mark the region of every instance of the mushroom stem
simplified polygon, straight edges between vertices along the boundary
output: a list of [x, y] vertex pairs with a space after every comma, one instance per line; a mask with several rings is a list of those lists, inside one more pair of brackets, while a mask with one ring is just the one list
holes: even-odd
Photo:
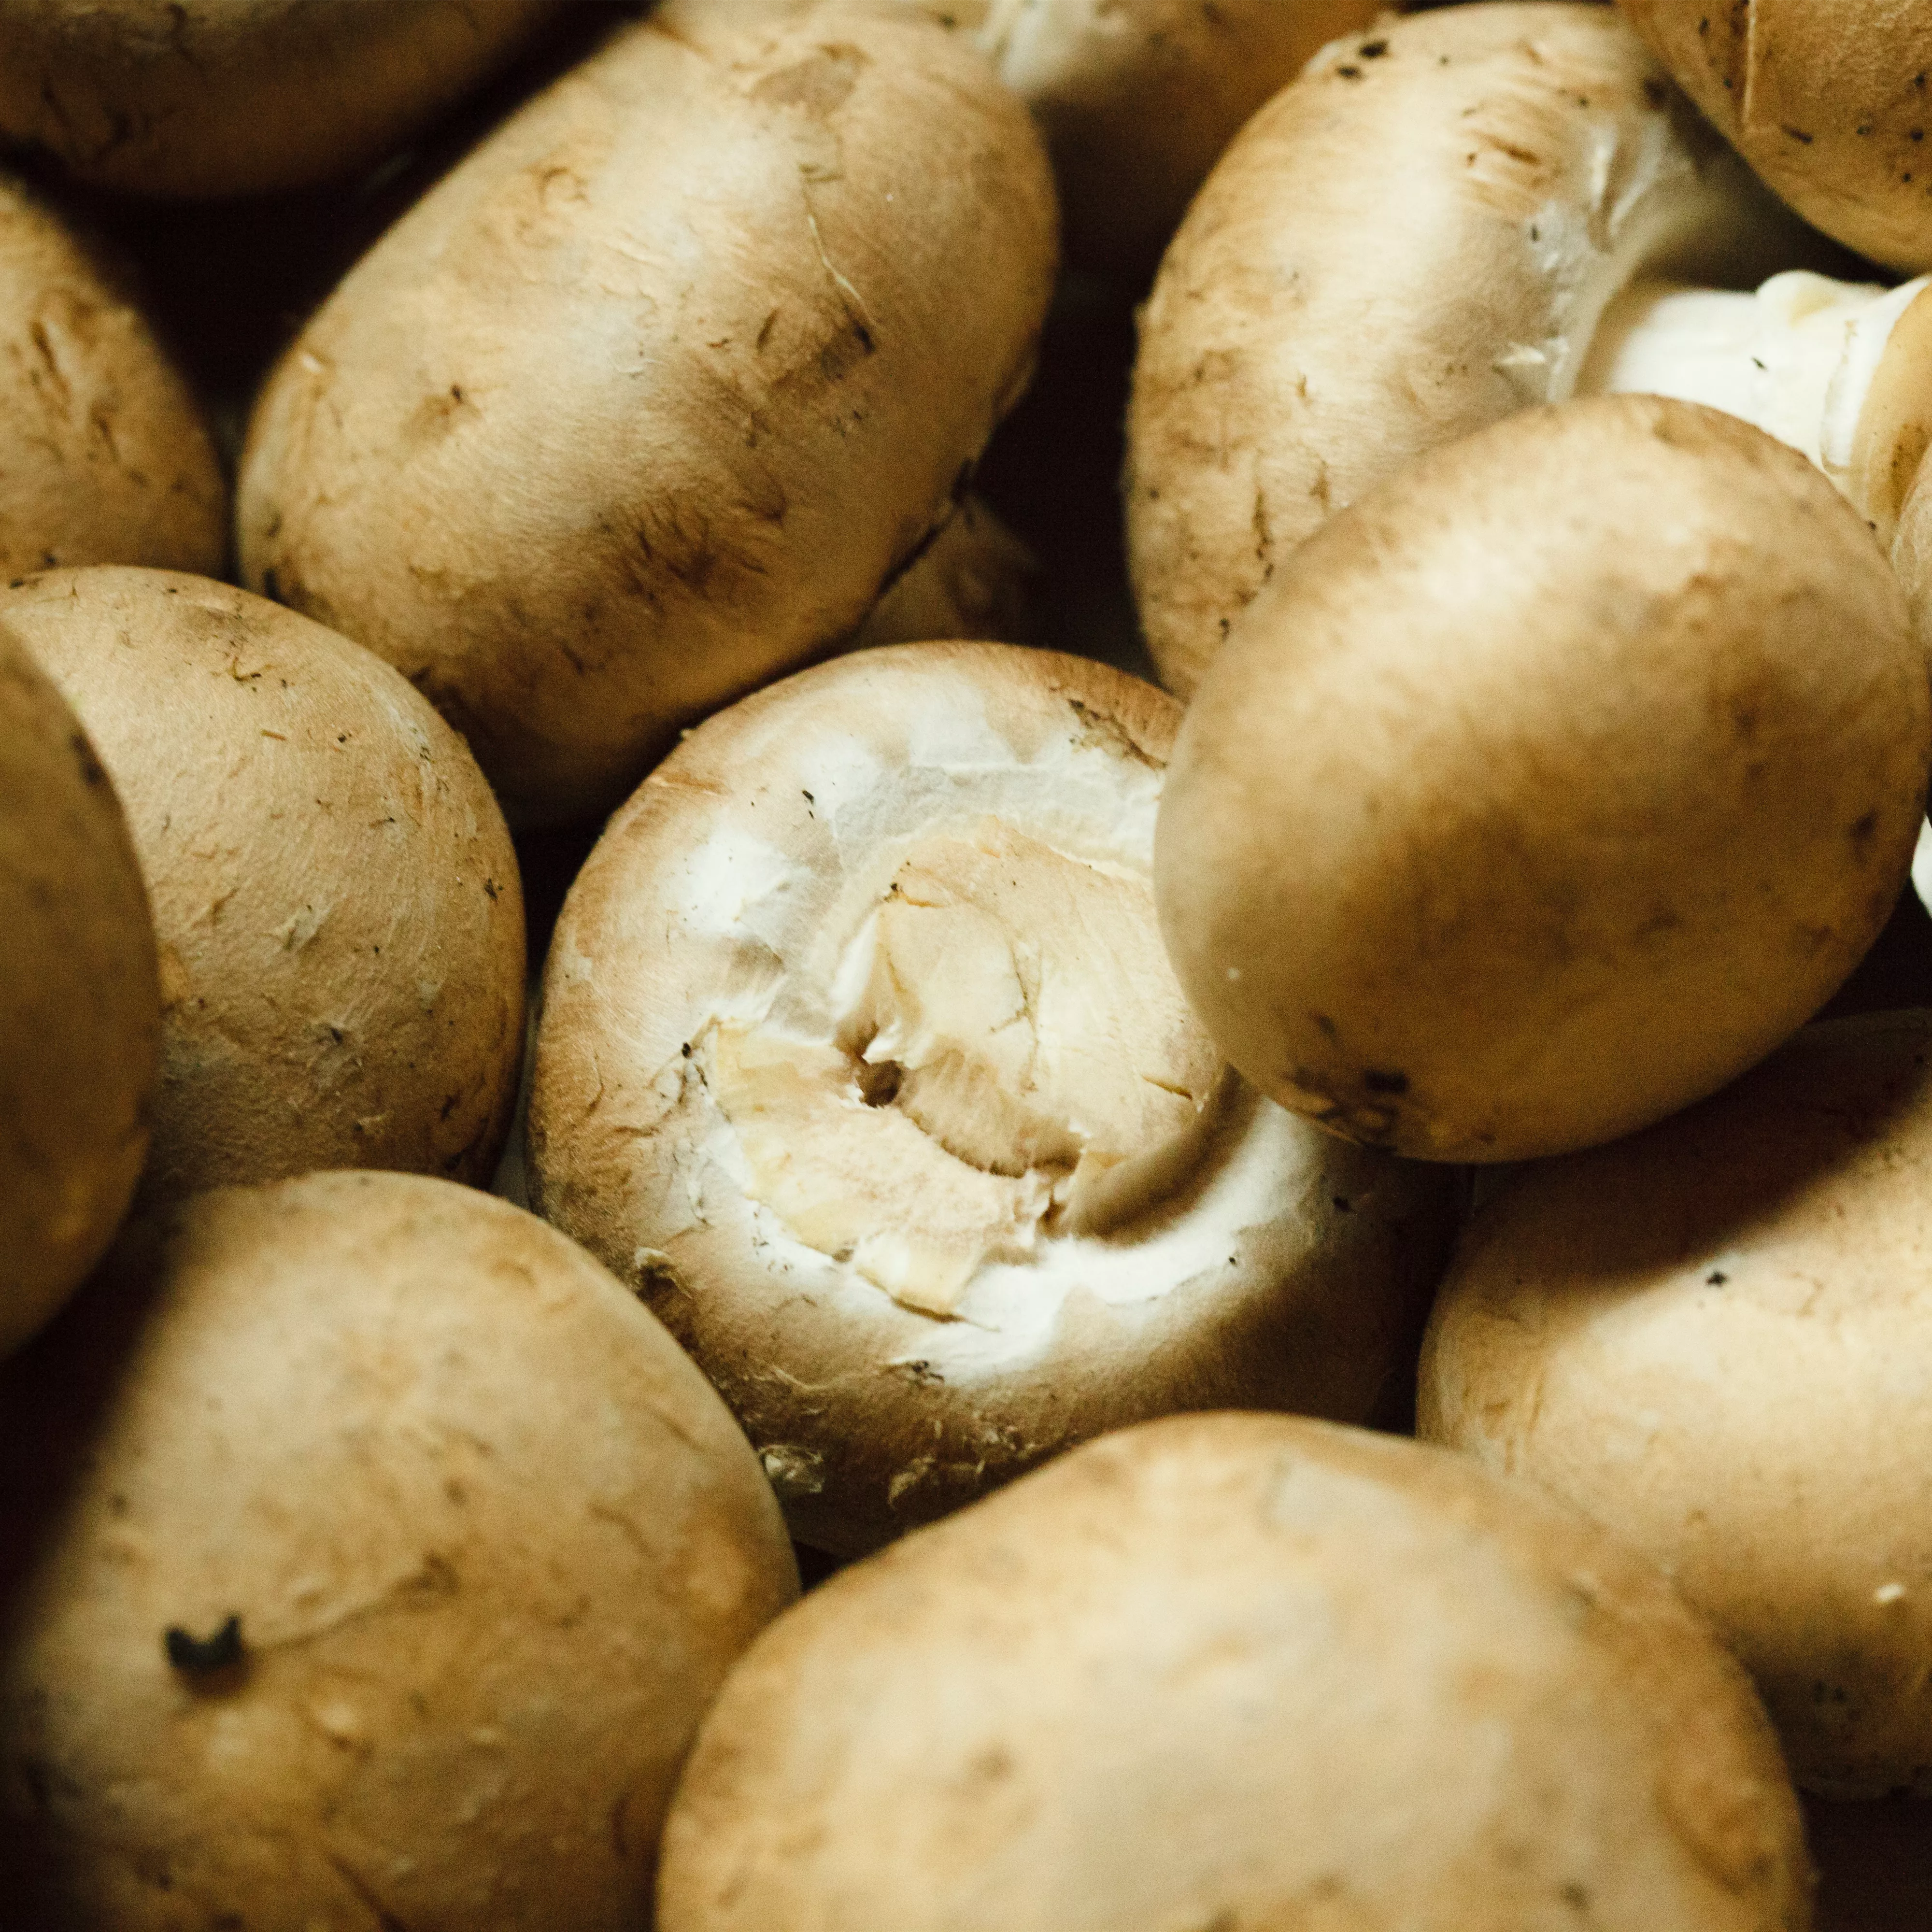
[[[1604, 311], [1578, 383], [1579, 394], [1650, 393], [1710, 405], [1750, 422], [1802, 453], [1834, 483], [1888, 544], [1904, 491], [1896, 487], [1899, 441], [1916, 412], [1873, 408], [1874, 394], [1896, 388], [1900, 371], [1886, 366], [1894, 346], [1908, 352], [1918, 331], [1897, 332], [1898, 323], [1932, 280], [1923, 277], [1895, 288], [1844, 282], [1804, 269], [1774, 275], [1755, 291], [1732, 292], [1648, 278], [1633, 283]], [[1924, 446], [1922, 434], [1908, 454], [1913, 470]], [[1932, 387], [1932, 374], [1913, 386]]]

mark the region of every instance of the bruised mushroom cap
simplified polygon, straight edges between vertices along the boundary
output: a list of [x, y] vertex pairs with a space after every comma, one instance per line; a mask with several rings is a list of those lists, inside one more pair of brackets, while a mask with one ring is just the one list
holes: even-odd
[[1329, 46], [1246, 127], [1204, 187], [1166, 258], [1144, 314], [1130, 412], [1126, 488], [1130, 561], [1144, 631], [1164, 682], [1190, 693], [1238, 612], [1320, 523], [1419, 454], [1524, 407], [1570, 394], [1604, 307], [1639, 271], [1690, 260], [1720, 279], [1748, 283], [1807, 257], [1802, 233], [1676, 92], [1629, 26], [1608, 9], [1534, 0], [1452, 7], [1378, 26], [1371, 38]]
[[1924, 142], [1932, 128], [1932, 31], [1921, 8], [1866, 1], [1839, 8], [1805, 3], [1807, 0], [1742, 0], [1719, 8], [1696, 0], [1620, 0], [1621, 9], [1694, 100], [1763, 180], [1811, 224], [1876, 262], [1914, 273], [1932, 269], [1932, 166]]
[[376, 161], [500, 64], [563, 0], [110, 0], [80, 6], [65, 0], [0, 0], [0, 133], [53, 154], [76, 177], [122, 191], [182, 197], [261, 194], [320, 181]]
[[1304, 544], [1242, 617], [1189, 710], [1160, 815], [1156, 886], [1174, 970], [1224, 1053], [1262, 1090], [1355, 1137], [1431, 1159], [1503, 1161], [1564, 1150], [1630, 1132], [1714, 1090], [1795, 1031], [1851, 970], [1883, 925], [1907, 874], [1932, 753], [1932, 698], [1896, 580], [1858, 516], [1804, 460], [1746, 424], [1690, 404], [1621, 395], [1527, 411], [1420, 459]]
[[226, 542], [226, 492], [211, 436], [190, 392], [123, 286], [118, 272], [43, 199], [10, 176], [0, 172], [0, 580], [42, 567], [116, 562], [212, 572], [220, 568]]
[[1432, 1287], [1454, 1214], [1449, 1177], [1335, 1142], [1228, 1076], [1162, 958], [1148, 878], [1152, 821], [1178, 706], [1155, 688], [1096, 663], [1010, 646], [934, 644], [856, 654], [761, 692], [700, 727], [616, 815], [571, 892], [548, 963], [529, 1118], [532, 1203], [642, 1292], [721, 1388], [764, 1456], [797, 1535], [835, 1552], [872, 1548], [1085, 1437], [1150, 1414], [1238, 1402], [1362, 1418], [1396, 1369], [1417, 1302]]
[[488, 1178], [508, 1124], [522, 1036], [524, 931], [515, 855], [500, 813], [463, 742], [390, 666], [321, 626], [242, 590], [182, 574], [104, 567], [31, 576], [0, 593], [0, 625], [27, 648], [76, 707], [124, 802], [153, 905], [165, 1007], [162, 1079], [144, 1198], [327, 1167], [411, 1168], [479, 1183]]
[[1586, 1924], [1603, 1932], [1800, 1932], [1810, 1925], [1808, 1869], [1796, 1802], [1750, 1683], [1651, 1565], [1588, 1521], [1474, 1464], [1406, 1441], [1295, 1418], [1225, 1414], [1160, 1420], [1088, 1445], [992, 1498], [830, 1579], [765, 1630], [736, 1666], [702, 1727], [668, 1822], [658, 1895], [661, 1932], [761, 1932], [774, 1925], [838, 1925], [842, 1932], [946, 1932], [966, 1923], [1016, 1932], [1158, 1932], [1220, 1925], [1412, 1932]]
[[0, 630], [0, 1354], [8, 1352], [48, 1318], [101, 1255], [130, 1200], [148, 1144], [150, 1110], [160, 1054], [160, 998], [155, 943], [134, 846], [113, 789], [73, 712], [19, 643]]
[[1024, 383], [1053, 280], [1057, 217], [1046, 156], [1023, 109], [969, 50], [927, 23], [846, 16], [678, 34], [654, 20], [628, 26], [502, 125], [392, 228], [337, 289], [271, 376], [252, 417], [240, 484], [239, 549], [247, 579], [398, 663], [464, 734], [514, 817], [557, 821], [610, 808], [692, 719], [850, 634], [896, 572], [943, 522], [994, 424]]
[[1520, 1173], [1479, 1210], [1436, 1308], [1423, 1370], [1420, 1422], [1427, 1436], [1543, 1485], [1651, 1553], [1755, 1676], [1800, 1782], [1847, 1796], [1932, 1790], [1932, 1693], [1923, 1665], [1932, 1636], [1932, 1525], [1922, 1504], [1922, 1472], [1932, 1460], [1932, 1334], [1924, 1256], [1932, 1245], [1932, 1012], [1881, 1014], [1808, 1028], [1766, 1065], [1701, 1107], [1625, 1142]]
[[796, 1591], [796, 1568], [767, 1485], [728, 1412], [658, 1324], [592, 1259], [532, 1217], [476, 1192], [416, 1176], [333, 1174], [201, 1195], [128, 1232], [64, 1320], [0, 1376], [0, 1852], [11, 1922], [46, 1929], [176, 1924], [185, 1899], [199, 1923], [625, 1931], [645, 1923], [659, 1825], [698, 1718], [733, 1658]]

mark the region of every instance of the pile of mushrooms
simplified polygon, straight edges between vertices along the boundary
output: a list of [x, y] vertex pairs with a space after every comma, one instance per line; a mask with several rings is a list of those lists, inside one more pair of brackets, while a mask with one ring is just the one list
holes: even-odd
[[52, 1932], [208, 1926], [868, 1932], [1466, 1931], [1888, 1932], [1932, 1867], [1908, 1842], [1932, 1792], [1932, 1526], [1920, 1505], [1932, 1156], [1932, 926], [1912, 890], [1932, 757], [1932, 170], [1920, 178], [1928, 37], [1898, 8], [1831, 32], [1762, 0], [1711, 17], [1667, 0], [1468, 0], [1399, 16], [1354, 0], [308, 0], [0, 1], [0, 1921]]

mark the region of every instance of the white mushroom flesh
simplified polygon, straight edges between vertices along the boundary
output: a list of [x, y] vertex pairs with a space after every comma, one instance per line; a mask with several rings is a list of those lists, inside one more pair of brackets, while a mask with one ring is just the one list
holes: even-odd
[[1843, 282], [1805, 270], [1776, 274], [1754, 291], [1732, 292], [1652, 278], [1636, 280], [1609, 304], [1595, 332], [1578, 386], [1579, 394], [1650, 393], [1708, 405], [1746, 420], [1807, 456], [1869, 517], [1874, 507], [1859, 501], [1852, 475], [1860, 420], [1894, 326], [1932, 277], [1894, 287]]
[[1221, 1064], [1166, 964], [1145, 873], [1096, 856], [1069, 854], [990, 812], [966, 824], [943, 824], [897, 847], [890, 877], [840, 946], [824, 1003], [828, 1032], [804, 1036], [764, 1021], [718, 1020], [706, 1043], [711, 1092], [740, 1137], [748, 1192], [809, 1246], [841, 1258], [905, 1304], [950, 1315], [984, 1262], [1025, 1261], [1048, 1234], [1102, 1232], [1122, 1208], [1117, 1170], [1192, 1136]]

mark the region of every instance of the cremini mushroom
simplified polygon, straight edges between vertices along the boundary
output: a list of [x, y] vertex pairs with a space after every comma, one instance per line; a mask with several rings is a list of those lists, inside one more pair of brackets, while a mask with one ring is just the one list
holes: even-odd
[[1026, 642], [1033, 626], [1032, 593], [1042, 574], [1040, 564], [1030, 550], [982, 500], [969, 495], [919, 557], [876, 603], [852, 640], [856, 649], [951, 637], [990, 641]]
[[54, 566], [122, 563], [210, 572], [220, 568], [226, 544], [226, 491], [209, 432], [188, 387], [160, 346], [128, 286], [124, 270], [39, 194], [8, 172], [0, 172], [0, 579]]
[[101, 1256], [131, 1198], [148, 1146], [151, 1103], [158, 1069], [160, 1001], [155, 942], [133, 844], [111, 783], [74, 713], [22, 646], [0, 623], [0, 1354], [8, 1352], [48, 1318]]
[[1824, 246], [1779, 206], [1676, 91], [1628, 26], [1610, 9], [1533, 0], [1502, 0], [1426, 12], [1329, 46], [1246, 125], [1202, 189], [1166, 257], [1143, 316], [1130, 414], [1126, 487], [1130, 564], [1144, 629], [1164, 682], [1190, 692], [1241, 608], [1328, 517], [1426, 451], [1530, 404], [1564, 399], [1575, 391], [1605, 308], [1635, 278], [1675, 272], [1736, 287], [1816, 261]]
[[1919, 8], [1868, 0], [1836, 11], [1795, 0], [1744, 0], [1718, 8], [1696, 0], [1620, 0], [1621, 9], [1703, 112], [1771, 187], [1812, 224], [1871, 260], [1904, 271], [1932, 270], [1932, 170], [1924, 142], [1932, 127], [1932, 34]]
[[160, 940], [166, 1026], [146, 1198], [329, 1166], [412, 1168], [478, 1182], [488, 1179], [509, 1121], [522, 1038], [524, 935], [516, 858], [500, 813], [461, 740], [389, 665], [319, 625], [244, 591], [184, 574], [104, 567], [34, 574], [0, 592], [0, 621], [59, 686], [87, 729], [126, 806]]
[[1932, 1789], [1932, 1693], [1923, 1664], [1932, 1636], [1932, 1524], [1919, 1501], [1919, 1474], [1932, 1456], [1932, 1352], [1924, 1256], [1932, 1244], [1932, 1012], [1873, 1014], [1808, 1028], [1763, 1066], [1701, 1107], [1618, 1144], [1517, 1172], [1478, 1210], [1436, 1308], [1422, 1370], [1419, 1422], [1425, 1435], [1545, 1486], [1651, 1553], [1756, 1678], [1799, 1781], [1845, 1796]]
[[1932, 693], [1895, 578], [1857, 516], [1810, 464], [1750, 425], [1696, 404], [1620, 395], [1526, 410], [1420, 458], [1322, 527], [1244, 612], [1197, 694], [1180, 735], [1157, 832], [1156, 888], [1174, 969], [1223, 1052], [1261, 1090], [1360, 1138], [1427, 1158], [1490, 1162], [1551, 1154], [1630, 1132], [1714, 1090], [1794, 1032], [1851, 970], [1884, 924], [1908, 876], [1932, 754]]
[[188, 197], [262, 194], [338, 176], [377, 160], [505, 60], [563, 0], [0, 0], [0, 130], [10, 142], [46, 150], [80, 178], [124, 192]]
[[1047, 158], [1025, 111], [968, 49], [928, 22], [840, 13], [762, 23], [728, 8], [683, 31], [655, 18], [631, 22], [490, 134], [376, 242], [290, 347], [256, 404], [239, 480], [239, 550], [246, 580], [396, 662], [460, 729], [514, 818], [556, 823], [609, 809], [698, 716], [849, 636], [892, 578], [947, 519], [987, 437], [1028, 376], [1056, 261], [1056, 210]]
[[256, 1189], [218, 1188], [131, 1226], [65, 1316], [0, 1375], [0, 1857], [9, 1926], [57, 1928], [205, 1926], [490, 1928], [492, 1932], [624, 1932], [646, 1924], [660, 1823], [698, 1719], [734, 1657], [796, 1592], [794, 1562], [767, 1484], [728, 1413], [659, 1325], [591, 1258], [532, 1217], [477, 1192], [417, 1175], [322, 1173]]
[[762, 1454], [799, 1537], [837, 1552], [873, 1547], [1089, 1435], [1168, 1410], [1236, 1403], [1364, 1418], [1400, 1368], [1412, 1308], [1432, 1285], [1454, 1210], [1450, 1177], [1331, 1140], [1234, 1078], [1188, 1009], [1162, 955], [1149, 884], [1150, 833], [1178, 706], [1157, 689], [1096, 663], [1008, 646], [930, 644], [858, 653], [766, 689], [700, 726], [615, 817], [570, 892], [548, 962], [528, 1123], [532, 1202], [644, 1294], [724, 1394]]
[[767, 1628], [736, 1664], [703, 1725], [666, 1826], [657, 1923], [662, 1932], [765, 1932], [779, 1925], [862, 1932], [1207, 1932], [1210, 1927], [1420, 1932], [1585, 1926], [1604, 1932], [1805, 1932], [1810, 1875], [1795, 1796], [1750, 1682], [1652, 1564], [1588, 1520], [1460, 1458], [1397, 1438], [1284, 1416], [1171, 1418], [1091, 1443], [1000, 1493], [830, 1579]]

